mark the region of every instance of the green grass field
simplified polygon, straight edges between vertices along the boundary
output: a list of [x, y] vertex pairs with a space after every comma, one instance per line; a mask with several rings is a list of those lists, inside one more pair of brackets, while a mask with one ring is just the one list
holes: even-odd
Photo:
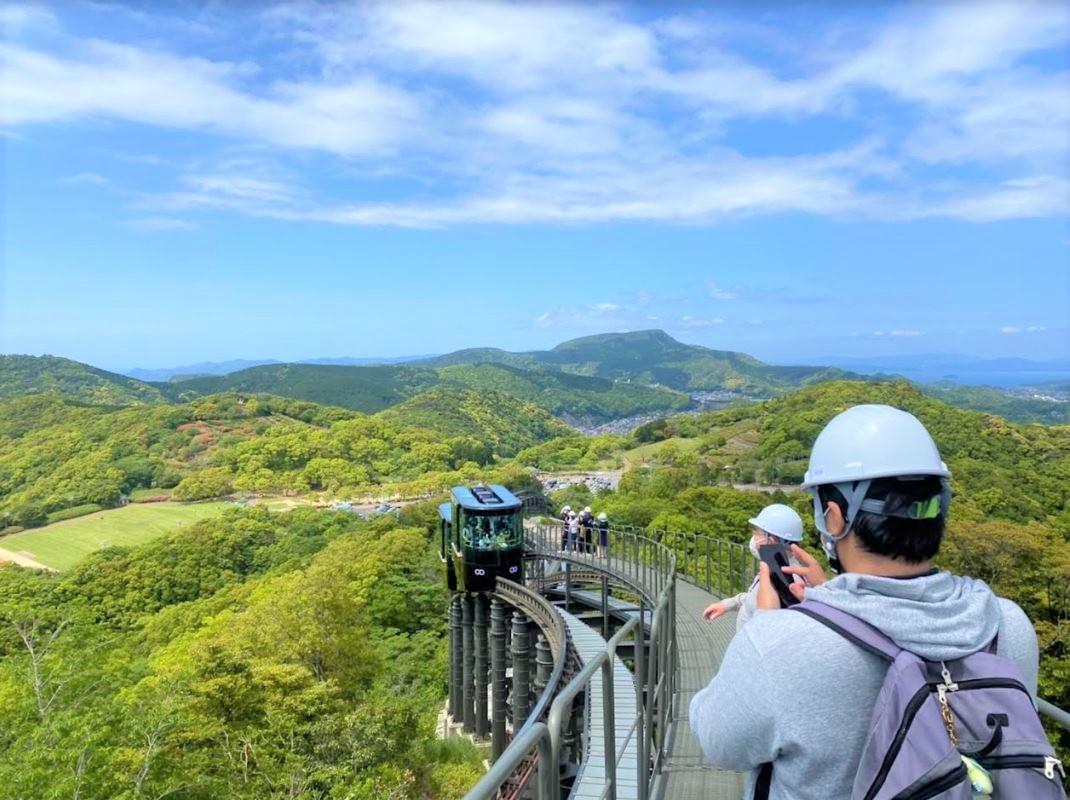
[[0, 547], [11, 551], [27, 553], [40, 563], [58, 570], [68, 569], [90, 553], [106, 546], [140, 544], [201, 519], [218, 514], [231, 504], [223, 502], [208, 502], [187, 504], [172, 503], [134, 504], [122, 508], [104, 511], [17, 534], [0, 539]]

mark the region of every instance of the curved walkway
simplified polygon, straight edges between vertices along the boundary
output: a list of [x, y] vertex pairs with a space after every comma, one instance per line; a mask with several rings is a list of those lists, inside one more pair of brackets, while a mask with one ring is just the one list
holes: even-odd
[[702, 611], [719, 597], [681, 579], [676, 580], [676, 630], [678, 653], [677, 692], [675, 696], [674, 722], [668, 747], [668, 758], [663, 773], [665, 798], [672, 800], [740, 800], [744, 789], [743, 773], [716, 770], [705, 765], [700, 747], [690, 732], [688, 709], [692, 697], [708, 684], [717, 669], [735, 631], [735, 613], [727, 614], [712, 622], [702, 620]]
[[[621, 800], [639, 797], [637, 776], [638, 752], [635, 726], [638, 713], [633, 675], [618, 656], [613, 662], [614, 730], [615, 748], [618, 762], [617, 777], [617, 797]], [[605, 760], [606, 754], [604, 737], [603, 696], [604, 688], [600, 669], [592, 677], [586, 697], [586, 727], [587, 731], [586, 754], [571, 791], [570, 800], [598, 800], [603, 797], [608, 780]], [[586, 663], [606, 650], [606, 641], [580, 619], [559, 609], [569, 630], [572, 642], [581, 660]]]

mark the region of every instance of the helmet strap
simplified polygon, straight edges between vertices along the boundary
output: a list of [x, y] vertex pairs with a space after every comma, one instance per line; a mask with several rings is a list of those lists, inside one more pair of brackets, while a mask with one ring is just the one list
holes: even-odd
[[823, 547], [833, 569], [838, 573], [843, 573], [842, 564], [838, 557], [836, 544], [848, 535], [871, 485], [871, 480], [867, 479], [854, 483], [841, 483], [833, 484], [847, 500], [847, 508], [844, 512], [844, 526], [839, 534], [833, 534], [828, 530], [826, 522], [827, 510], [823, 507], [818, 486], [813, 488], [814, 514], [815, 525], [820, 535]]

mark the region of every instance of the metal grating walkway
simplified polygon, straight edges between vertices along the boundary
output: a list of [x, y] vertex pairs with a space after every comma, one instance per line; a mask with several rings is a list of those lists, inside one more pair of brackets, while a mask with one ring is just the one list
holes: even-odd
[[[613, 663], [615, 740], [618, 763], [617, 774], [617, 797], [621, 800], [638, 797], [638, 765], [637, 740], [634, 731], [637, 715], [637, 703], [633, 675], [618, 656]], [[570, 793], [571, 800], [597, 800], [603, 797], [606, 787], [605, 751], [603, 735], [602, 674], [599, 669], [592, 678], [587, 696], [587, 725], [586, 754]], [[585, 663], [605, 650], [606, 642], [601, 636], [576, 617], [561, 611], [570, 632], [572, 642], [579, 656]]]
[[719, 666], [724, 653], [735, 631], [735, 613], [728, 613], [712, 623], [702, 619], [702, 611], [719, 597], [681, 579], [676, 579], [676, 631], [678, 646], [678, 690], [675, 696], [674, 718], [664, 775], [665, 784], [664, 797], [668, 800], [740, 800], [744, 790], [744, 776], [740, 773], [716, 770], [704, 764], [700, 747], [690, 732], [688, 709], [692, 697], [707, 685]]

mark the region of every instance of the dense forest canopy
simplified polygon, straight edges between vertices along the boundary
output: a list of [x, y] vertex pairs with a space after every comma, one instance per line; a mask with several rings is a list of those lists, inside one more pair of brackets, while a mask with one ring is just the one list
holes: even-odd
[[366, 523], [348, 514], [301, 510], [279, 515], [255, 510], [233, 512], [134, 550], [102, 551], [65, 576], [14, 568], [0, 569], [0, 798], [78, 797], [93, 800], [173, 797], [191, 800], [222, 798], [347, 798], [354, 800], [457, 798], [480, 774], [479, 752], [465, 741], [437, 742], [432, 732], [445, 685], [444, 614], [445, 591], [421, 517]]
[[446, 488], [501, 457], [569, 430], [542, 410], [490, 392], [480, 394], [438, 390], [427, 399], [380, 417], [283, 398], [223, 394], [175, 405], [140, 406], [117, 409], [74, 406], [53, 396], [32, 396], [0, 403], [0, 525], [27, 527], [44, 524], [51, 512], [87, 504], [114, 506], [123, 495], [139, 487], [173, 488], [176, 500], [195, 500], [229, 494], [233, 491], [294, 493], [319, 491], [342, 497], [377, 495], [384, 484], [397, 485], [401, 492], [419, 493]]
[[[103, 549], [67, 573], [50, 575], [8, 566], [0, 572], [0, 796], [179, 797], [421, 798], [458, 796], [478, 773], [478, 754], [466, 745], [435, 743], [430, 727], [444, 690], [441, 576], [427, 534], [434, 500], [376, 521], [311, 508], [280, 515], [261, 510], [233, 511], [136, 548]], [[980, 577], [1021, 605], [1035, 622], [1042, 650], [1041, 693], [1070, 708], [1070, 426], [1025, 424], [944, 404], [904, 381], [829, 381], [760, 403], [658, 419], [626, 435], [582, 436], [552, 416], [597, 394], [615, 411], [646, 402], [645, 388], [609, 378], [483, 363], [436, 366], [436, 384], [375, 414], [249, 392], [230, 392], [178, 402], [63, 398], [60, 386], [0, 401], [0, 528], [9, 532], [114, 504], [136, 489], [164, 489], [177, 501], [249, 493], [307, 495], [322, 503], [333, 498], [434, 495], [457, 483], [491, 479], [521, 490], [536, 485], [532, 470], [622, 468], [619, 490], [592, 495], [585, 487], [570, 487], [554, 499], [607, 511], [614, 522], [641, 526], [683, 553], [689, 544], [672, 532], [699, 532], [744, 543], [749, 534], [748, 519], [773, 498], [797, 507], [816, 551], [809, 499], [797, 490], [813, 439], [831, 416], [857, 402], [887, 403], [913, 412], [928, 426], [953, 474], [954, 502], [939, 566]], [[562, 349], [569, 359], [603, 343]], [[751, 490], [754, 484], [781, 484], [773, 495]]]

